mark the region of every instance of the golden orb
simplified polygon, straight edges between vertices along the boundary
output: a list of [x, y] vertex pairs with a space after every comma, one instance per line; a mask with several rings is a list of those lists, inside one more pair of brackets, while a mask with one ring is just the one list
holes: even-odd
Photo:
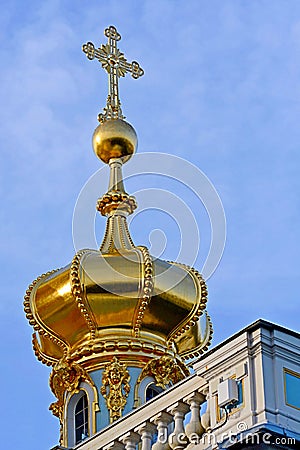
[[124, 163], [128, 161], [137, 148], [137, 136], [133, 127], [127, 122], [121, 119], [109, 119], [100, 124], [95, 130], [92, 138], [93, 148], [96, 155], [100, 159], [105, 163], [109, 163], [110, 158], [121, 158]]

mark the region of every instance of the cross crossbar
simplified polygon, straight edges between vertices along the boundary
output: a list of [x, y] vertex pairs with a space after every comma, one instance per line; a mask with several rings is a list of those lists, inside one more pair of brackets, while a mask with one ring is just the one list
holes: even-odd
[[123, 53], [117, 48], [117, 42], [122, 38], [114, 26], [107, 27], [104, 33], [108, 40], [108, 44], [102, 44], [100, 48], [95, 48], [94, 43], [88, 42], [81, 47], [89, 60], [97, 59], [108, 73], [109, 85], [109, 91], [107, 99], [107, 104], [104, 109], [104, 113], [99, 114], [98, 118], [100, 122], [110, 119], [124, 119], [121, 108], [121, 104], [119, 98], [118, 79], [125, 76], [127, 73], [131, 73], [132, 78], [137, 79], [145, 73], [137, 61], [128, 62]]

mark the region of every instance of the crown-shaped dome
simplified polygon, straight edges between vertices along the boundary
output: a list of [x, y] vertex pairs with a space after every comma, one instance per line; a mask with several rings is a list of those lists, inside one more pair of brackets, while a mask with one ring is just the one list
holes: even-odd
[[[145, 246], [134, 246], [127, 225], [127, 216], [133, 213], [137, 206], [134, 197], [125, 192], [121, 168], [133, 155], [137, 146], [137, 136], [132, 126], [124, 120], [119, 103], [117, 79], [129, 71], [135, 79], [142, 75], [143, 71], [137, 62], [128, 63], [123, 54], [116, 49], [116, 42], [121, 37], [112, 25], [104, 31], [110, 43], [97, 49], [89, 42], [82, 47], [89, 59], [97, 57], [109, 74], [110, 89], [105, 113], [98, 116], [100, 124], [96, 129], [93, 136], [94, 151], [99, 158], [110, 166], [109, 190], [98, 200], [97, 209], [107, 220], [106, 229], [100, 250], [86, 249], [78, 251], [68, 265], [40, 276], [29, 287], [25, 296], [24, 306], [27, 318], [34, 329], [33, 344], [36, 355], [43, 363], [54, 366], [49, 383], [58, 400], [50, 407], [61, 423], [61, 442], [68, 442], [65, 434], [71, 422], [67, 418], [68, 410], [67, 393], [76, 394], [79, 384], [88, 381], [93, 388], [107, 401], [106, 409], [110, 409], [106, 388], [106, 381], [110, 389], [116, 389], [115, 383], [104, 379], [118, 367], [125, 377], [128, 394], [130, 376], [136, 383], [131, 402], [139, 402], [138, 386], [144, 376], [151, 374], [160, 386], [159, 376], [164, 377], [163, 387], [179, 380], [189, 372], [182, 360], [200, 355], [210, 344], [212, 329], [210, 319], [206, 311], [207, 293], [205, 281], [196, 270], [185, 265], [154, 258]], [[119, 417], [126, 402], [122, 401], [116, 417], [110, 412], [112, 420]], [[118, 399], [122, 397], [122, 384], [120, 380]], [[101, 423], [104, 427], [108, 419], [104, 413]], [[104, 384], [100, 387], [99, 382], [100, 372]], [[110, 364], [115, 364], [114, 369], [110, 369]]]
[[39, 359], [48, 364], [52, 364], [66, 355], [74, 361], [82, 361], [88, 366], [107, 358], [107, 354], [119, 350], [123, 353], [129, 351], [131, 359], [135, 352], [137, 359], [142, 353], [160, 355], [170, 351], [186, 358], [198, 355], [204, 351], [210, 341], [210, 327], [201, 331], [199, 319], [205, 309], [207, 297], [205, 282], [197, 271], [182, 265], [151, 258], [146, 247], [138, 247], [109, 254], [104, 254], [96, 250], [82, 250], [76, 254], [71, 264], [59, 270], [42, 275], [29, 287], [25, 299], [25, 310], [30, 323], [35, 328], [34, 341], [34, 348]]
[[[142, 357], [147, 360], [154, 355], [162, 355], [168, 353], [180, 356], [186, 359], [200, 354], [209, 346], [211, 335], [211, 325], [205, 310], [207, 298], [207, 290], [204, 280], [195, 269], [175, 262], [170, 262], [152, 257], [146, 247], [136, 247], [131, 239], [125, 217], [132, 212], [136, 206], [134, 197], [128, 195], [124, 189], [121, 170], [122, 162], [121, 158], [110, 158], [111, 173], [109, 190], [98, 202], [98, 208], [101, 213], [108, 216], [106, 231], [100, 250], [82, 250], [76, 253], [71, 263], [63, 268], [43, 275], [33, 282], [25, 295], [25, 310], [30, 323], [35, 329], [33, 342], [37, 357], [47, 364], [53, 364], [64, 356], [89, 367], [106, 360], [108, 355], [116, 351], [120, 351], [131, 359]], [[204, 312], [204, 320], [199, 320]]]

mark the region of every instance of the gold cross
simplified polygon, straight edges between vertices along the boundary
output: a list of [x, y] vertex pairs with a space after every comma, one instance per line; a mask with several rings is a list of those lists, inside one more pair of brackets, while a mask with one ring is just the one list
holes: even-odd
[[118, 77], [124, 77], [127, 72], [130, 72], [133, 78], [137, 79], [145, 73], [137, 61], [133, 61], [129, 63], [122, 52], [117, 47], [117, 41], [121, 40], [121, 35], [119, 34], [114, 26], [111, 26], [106, 28], [104, 34], [108, 39], [108, 43], [96, 49], [93, 43], [89, 42], [83, 45], [82, 50], [87, 56], [87, 58], [91, 60], [95, 58], [98, 59], [104, 69], [108, 72], [109, 84], [109, 93], [107, 99], [107, 104], [104, 110], [104, 114], [99, 114], [98, 117], [99, 123], [109, 119], [124, 119], [121, 108], [121, 104], [119, 99], [118, 84]]

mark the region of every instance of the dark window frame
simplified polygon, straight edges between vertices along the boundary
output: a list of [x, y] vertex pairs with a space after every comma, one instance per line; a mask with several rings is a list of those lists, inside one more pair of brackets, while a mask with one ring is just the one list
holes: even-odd
[[83, 390], [82, 393], [78, 400], [74, 409], [74, 425], [75, 441], [75, 445], [81, 442], [89, 436], [89, 410], [88, 399], [87, 395]]

